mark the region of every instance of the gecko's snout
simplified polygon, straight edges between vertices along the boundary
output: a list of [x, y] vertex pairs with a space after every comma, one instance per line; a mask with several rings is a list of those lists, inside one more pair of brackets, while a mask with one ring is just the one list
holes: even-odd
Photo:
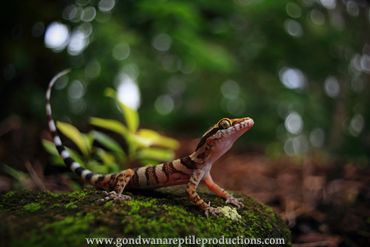
[[254, 120], [253, 119], [249, 117], [245, 117], [243, 121], [246, 122], [248, 128], [249, 126], [249, 128], [253, 127], [254, 124]]
[[248, 117], [247, 119], [248, 123], [250, 126], [251, 128], [254, 124], [254, 120], [253, 119]]

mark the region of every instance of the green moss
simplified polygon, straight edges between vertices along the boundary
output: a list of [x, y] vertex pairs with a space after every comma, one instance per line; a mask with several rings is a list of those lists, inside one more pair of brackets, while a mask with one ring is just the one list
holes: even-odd
[[87, 195], [86, 191], [80, 190], [76, 190], [78, 191], [75, 191], [71, 193], [70, 192], [68, 196], [75, 199], [81, 199], [83, 198]]
[[38, 211], [41, 207], [42, 206], [38, 203], [34, 202], [30, 203], [29, 203], [23, 206], [24, 210], [28, 211], [29, 212], [34, 212]]
[[104, 207], [106, 208], [109, 208], [113, 206], [113, 201], [107, 201], [104, 203]]
[[60, 194], [56, 193], [55, 193], [48, 191], [47, 194], [52, 197], [55, 198], [61, 197], [60, 196]]
[[67, 203], [64, 207], [67, 209], [74, 209], [78, 207], [74, 202], [69, 202], [71, 203]]
[[52, 208], [56, 208], [60, 207], [60, 204], [55, 203], [50, 206]]
[[[81, 246], [85, 244], [85, 237], [88, 236], [91, 222], [94, 220], [94, 216], [91, 214], [81, 215], [83, 214], [78, 214], [74, 216], [68, 216], [63, 219], [46, 225], [42, 227], [41, 232], [45, 232], [49, 234], [37, 234], [41, 231], [37, 230], [31, 231], [27, 240], [27, 246]], [[25, 242], [16, 240], [14, 243], [15, 246], [23, 246]]]
[[8, 192], [4, 195], [4, 197], [5, 199], [13, 197], [16, 193], [14, 191], [10, 191]]
[[[0, 212], [0, 216], [3, 221], [0, 227], [0, 238], [5, 240], [4, 242], [11, 246], [84, 246], [86, 237], [136, 237], [140, 235], [144, 237], [172, 237], [193, 235], [199, 237], [232, 237], [239, 236], [265, 238], [275, 237], [284, 238], [289, 244], [290, 238], [290, 233], [286, 226], [271, 209], [258, 203], [249, 197], [244, 197], [245, 208], [236, 211], [233, 207], [226, 210], [230, 217], [212, 217], [206, 218], [202, 212], [195, 206], [189, 203], [186, 193], [176, 188], [158, 191], [131, 193], [133, 200], [120, 202], [112, 201], [97, 203], [103, 196], [100, 191], [90, 190], [80, 191], [56, 196], [49, 193], [21, 192], [15, 192], [12, 197], [0, 198], [0, 206], [8, 209]], [[201, 191], [200, 195], [207, 201], [211, 201], [214, 207], [225, 207], [223, 200], [212, 195]], [[38, 209], [29, 214], [29, 210]]]

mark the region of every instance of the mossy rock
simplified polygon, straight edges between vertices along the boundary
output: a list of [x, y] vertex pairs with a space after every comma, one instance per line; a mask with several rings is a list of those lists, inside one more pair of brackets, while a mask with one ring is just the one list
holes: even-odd
[[[193, 205], [189, 202], [183, 188], [172, 188], [163, 190], [147, 192], [128, 193], [133, 199], [129, 201], [115, 202], [97, 202], [103, 195], [101, 191], [91, 190], [85, 190], [68, 193], [59, 194], [47, 192], [38, 192], [20, 191], [10, 192], [0, 197], [0, 237], [2, 246], [87, 246], [85, 238], [90, 237], [120, 238], [131, 237], [166, 238], [193, 236], [206, 238], [233, 237], [242, 236], [248, 238], [283, 238], [286, 244], [276, 246], [290, 246], [290, 233], [287, 227], [271, 208], [265, 206], [248, 197], [243, 196], [244, 208], [237, 211], [230, 210], [231, 214], [215, 217], [207, 217]], [[225, 206], [223, 200], [201, 190], [200, 194], [207, 201], [211, 201], [213, 206]]]

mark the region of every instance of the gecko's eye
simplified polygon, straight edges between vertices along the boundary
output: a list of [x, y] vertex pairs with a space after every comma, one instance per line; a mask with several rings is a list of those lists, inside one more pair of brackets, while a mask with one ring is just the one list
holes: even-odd
[[231, 125], [230, 121], [226, 119], [222, 119], [218, 124], [219, 128], [222, 129], [226, 129], [230, 127]]

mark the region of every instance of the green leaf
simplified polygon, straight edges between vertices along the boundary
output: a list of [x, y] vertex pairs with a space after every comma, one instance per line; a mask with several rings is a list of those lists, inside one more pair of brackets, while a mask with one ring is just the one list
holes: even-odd
[[43, 139], [42, 142], [42, 144], [45, 150], [50, 154], [54, 156], [59, 156], [59, 154], [56, 148], [54, 143], [50, 141]]
[[144, 160], [163, 161], [168, 161], [173, 159], [174, 157], [174, 152], [170, 150], [166, 149], [152, 148], [146, 148], [138, 151], [137, 156], [139, 159]]
[[12, 167], [5, 164], [2, 164], [3, 168], [2, 170], [11, 176], [16, 180], [21, 183], [25, 181], [25, 180], [30, 177], [25, 173], [16, 169], [12, 168]]
[[126, 127], [120, 122], [116, 120], [106, 119], [94, 117], [93, 117], [91, 118], [90, 119], [90, 123], [95, 126], [105, 129], [110, 130], [119, 134], [125, 137], [127, 135], [128, 131]]
[[138, 147], [144, 148], [149, 147], [152, 143], [149, 139], [145, 138], [142, 137], [136, 134], [130, 134], [129, 139], [129, 143], [132, 145], [136, 145]]
[[125, 154], [123, 150], [119, 144], [113, 139], [107, 135], [103, 133], [96, 131], [92, 131], [92, 134], [95, 140], [102, 144], [105, 147], [109, 149], [115, 153], [118, 157], [121, 160], [125, 158]]
[[104, 91], [104, 95], [108, 97], [110, 97], [114, 99], [116, 99], [116, 95], [117, 95], [115, 90], [113, 88], [109, 87], [107, 87]]
[[[110, 168], [110, 172], [116, 172], [122, 169], [117, 165], [117, 161], [115, 157], [110, 153], [105, 151], [104, 149], [98, 148], [97, 150], [97, 154], [103, 162], [103, 165], [108, 167]], [[119, 163], [121, 163], [120, 161]]]
[[110, 166], [111, 164], [115, 162], [115, 160], [114, 156], [104, 150], [100, 148], [97, 148], [97, 154], [104, 163], [104, 165]]
[[87, 168], [94, 172], [94, 173], [105, 174], [109, 172], [109, 167], [107, 166], [102, 165], [102, 164], [95, 160], [90, 160], [87, 164]]
[[111, 88], [107, 88], [104, 93], [105, 95], [114, 99], [115, 99], [123, 114], [123, 118], [125, 119], [127, 126], [129, 130], [130, 131], [134, 133], [137, 131], [139, 124], [139, 116], [137, 112], [138, 111], [136, 111], [125, 104], [118, 99], [117, 96], [116, 92]]
[[134, 133], [137, 131], [139, 124], [139, 117], [137, 111], [134, 110], [118, 100], [117, 101], [123, 113], [123, 115], [129, 130], [133, 133]]
[[71, 124], [58, 121], [57, 124], [58, 129], [67, 137], [73, 141], [85, 156], [86, 155], [90, 152], [91, 147], [87, 139], [77, 128], [72, 125]]
[[64, 165], [64, 161], [63, 160], [59, 154], [56, 148], [54, 143], [50, 141], [43, 139], [42, 142], [42, 144], [44, 148], [48, 153], [52, 155], [52, 160], [53, 164], [60, 166], [62, 166]]
[[137, 135], [146, 140], [149, 146], [153, 146], [152, 145], [166, 148], [173, 149], [177, 149], [179, 146], [179, 142], [176, 140], [172, 138], [166, 137], [161, 135], [157, 132], [149, 129], [140, 129]]
[[56, 166], [62, 167], [66, 167], [65, 166], [63, 159], [59, 156], [52, 156], [51, 159], [52, 164]]

